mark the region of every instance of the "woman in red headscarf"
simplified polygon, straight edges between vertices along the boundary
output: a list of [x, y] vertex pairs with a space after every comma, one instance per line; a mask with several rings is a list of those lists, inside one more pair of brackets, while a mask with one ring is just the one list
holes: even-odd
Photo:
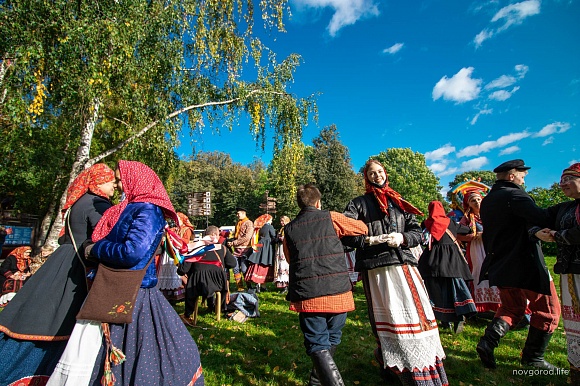
[[252, 243], [253, 253], [248, 257], [248, 261], [251, 265], [248, 268], [244, 278], [247, 283], [256, 283], [256, 292], [260, 292], [262, 288], [261, 285], [267, 282], [274, 282], [275, 244], [276, 232], [272, 225], [272, 216], [269, 214], [263, 214], [254, 221], [254, 234]]
[[67, 197], [62, 213], [65, 219], [65, 226], [59, 241], [60, 245], [51, 255], [37, 272], [31, 276], [15, 297], [0, 314], [0, 385], [7, 385], [17, 381], [43, 384], [48, 379], [65, 347], [76, 322], [75, 318], [87, 294], [85, 263], [75, 252], [85, 240], [90, 239], [93, 231], [104, 212], [111, 207], [110, 199], [116, 189], [114, 173], [106, 164], [95, 164], [79, 174], [67, 190]]
[[541, 230], [537, 227], [530, 230], [543, 241], [550, 242], [556, 242], [557, 250], [557, 261], [554, 267], [554, 273], [560, 274], [562, 317], [566, 334], [568, 359], [570, 366], [571, 385], [580, 384], [580, 244], [580, 163], [576, 163], [563, 170], [559, 184], [563, 193], [572, 200], [547, 208], [550, 218], [550, 228]]
[[[115, 171], [118, 187], [125, 195], [125, 199], [105, 212], [92, 235], [93, 244], [85, 252], [89, 257], [109, 267], [135, 270], [146, 269], [132, 311], [133, 321], [128, 324], [103, 324], [87, 320], [78, 320], [67, 346], [48, 384], [53, 385], [79, 385], [83, 384], [98, 385], [203, 385], [204, 381], [197, 346], [176, 312], [156, 286], [157, 282], [157, 270], [155, 264], [150, 263], [159, 246], [167, 225], [166, 218], [178, 222], [176, 213], [162, 182], [153, 170], [139, 162], [121, 160]], [[113, 357], [113, 347], [121, 349], [124, 354], [124, 361], [117, 361], [121, 356]]]
[[11, 252], [0, 266], [0, 286], [1, 292], [0, 303], [0, 307], [5, 307], [8, 303], [20, 289], [31, 274], [30, 271], [30, 265], [32, 249], [28, 246], [16, 247], [12, 252]]
[[348, 217], [366, 222], [368, 229], [368, 237], [342, 238], [343, 244], [356, 248], [356, 261], [355, 270], [361, 273], [367, 304], [370, 323], [378, 345], [374, 354], [381, 367], [381, 377], [390, 378], [396, 375], [404, 385], [447, 385], [448, 383], [442, 360], [445, 356], [439, 336], [438, 326], [420, 275], [417, 269], [417, 260], [411, 249], [420, 244], [422, 230], [414, 216], [423, 214], [388, 185], [388, 177], [384, 168], [378, 161], [370, 159], [363, 169], [366, 193], [354, 199], [347, 204], [344, 214]]
[[442, 204], [438, 201], [432, 201], [429, 205], [429, 215], [425, 222], [425, 226], [429, 233], [429, 243], [420, 258], [418, 267], [433, 305], [433, 309], [436, 318], [442, 322], [444, 326], [449, 327], [454, 324], [453, 328], [456, 333], [460, 333], [463, 329], [464, 318], [475, 315], [476, 311], [475, 305], [466, 282], [474, 280], [457, 239], [457, 233], [467, 234], [470, 230], [467, 226], [458, 224], [447, 216]]
[[457, 237], [460, 241], [467, 242], [466, 254], [467, 259], [472, 275], [476, 279], [470, 285], [472, 295], [476, 305], [477, 312], [481, 313], [486, 312], [495, 313], [501, 304], [498, 287], [489, 287], [489, 280], [485, 280], [478, 282], [481, 270], [481, 266], [486, 255], [484, 249], [482, 237], [483, 233], [483, 227], [480, 215], [480, 207], [483, 197], [483, 191], [476, 189], [472, 189], [463, 192], [463, 206], [464, 216], [460, 219], [460, 224], [468, 226], [471, 231], [467, 234], [458, 234]]

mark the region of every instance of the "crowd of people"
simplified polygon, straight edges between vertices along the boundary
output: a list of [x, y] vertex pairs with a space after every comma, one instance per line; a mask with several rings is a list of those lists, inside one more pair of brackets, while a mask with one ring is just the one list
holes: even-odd
[[[201, 237], [194, 236], [194, 226], [184, 213], [176, 212], [160, 179], [151, 168], [137, 161], [119, 161], [115, 171], [99, 163], [82, 172], [69, 187], [62, 215], [65, 223], [56, 251], [43, 251], [38, 267], [32, 267], [31, 247], [16, 248], [0, 267], [3, 309], [0, 315], [0, 384], [28, 383], [58, 385], [204, 384], [203, 360], [186, 326], [194, 326], [193, 314], [200, 296], [212, 310], [228, 313], [231, 295], [257, 294], [272, 282], [289, 303], [289, 310], [297, 313], [305, 350], [313, 362], [308, 385], [344, 385], [335, 357], [349, 312], [354, 310], [353, 285], [362, 280], [370, 327], [377, 343], [373, 354], [385, 381], [411, 385], [449, 385], [439, 331], [442, 327], [458, 334], [474, 315], [493, 314], [475, 350], [485, 368], [497, 367], [494, 350], [507, 332], [529, 318], [529, 331], [522, 350], [521, 365], [539, 369], [556, 368], [543, 358], [552, 335], [563, 315], [572, 384], [580, 384], [580, 189], [580, 162], [565, 168], [559, 184], [564, 194], [573, 200], [540, 209], [522, 187], [529, 168], [522, 160], [512, 160], [495, 167], [496, 181], [491, 189], [469, 188], [462, 193], [463, 217], [457, 222], [446, 213], [442, 202], [431, 201], [423, 224], [416, 219], [424, 214], [390, 187], [387, 172], [380, 162], [370, 159], [363, 169], [366, 193], [349, 201], [342, 213], [323, 210], [321, 193], [314, 184], [299, 185], [295, 198], [300, 210], [293, 219], [280, 216], [278, 232], [269, 213], [250, 221], [246, 207], [236, 207], [237, 222], [232, 233], [223, 232], [216, 226], [208, 226]], [[76, 318], [89, 308], [87, 296], [108, 268], [138, 275], [133, 298], [109, 311], [114, 316], [131, 315], [129, 322]], [[557, 262], [553, 272], [561, 276], [562, 290], [559, 298], [545, 262], [539, 241], [557, 243]], [[185, 300], [185, 313], [179, 316], [170, 303]], [[116, 189], [124, 195], [116, 206], [111, 200]], [[230, 294], [230, 270], [237, 294]], [[183, 244], [173, 248], [170, 236]], [[126, 291], [121, 282], [112, 291]]]

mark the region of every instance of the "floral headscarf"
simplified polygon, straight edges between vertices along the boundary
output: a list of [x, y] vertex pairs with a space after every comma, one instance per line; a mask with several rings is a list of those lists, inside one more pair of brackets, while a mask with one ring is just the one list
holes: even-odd
[[23, 247], [18, 247], [13, 250], [9, 255], [14, 256], [16, 260], [18, 270], [21, 272], [25, 272], [25, 271], [29, 266], [31, 257], [30, 253], [28, 256], [24, 254], [28, 251], [32, 252], [32, 250], [30, 246], [21, 246]]
[[82, 171], [70, 185], [67, 191], [67, 198], [62, 210], [63, 216], [66, 211], [69, 208], [81, 197], [88, 191], [89, 191], [103, 198], [109, 199], [108, 195], [99, 189], [98, 185], [113, 181], [115, 180], [114, 171], [105, 164], [101, 163], [93, 165], [89, 168]]
[[446, 231], [450, 222], [450, 218], [446, 216], [445, 211], [441, 202], [437, 201], [431, 201], [428, 207], [429, 213], [428, 218], [424, 222], [427, 229], [434, 238], [439, 241]]
[[[373, 193], [377, 200], [380, 208], [383, 213], [388, 214], [388, 199], [390, 199], [404, 211], [410, 213], [418, 215], [424, 215], [421, 211], [415, 207], [410, 203], [403, 199], [401, 195], [393, 189], [389, 187], [388, 176], [384, 167], [381, 163], [372, 159], [366, 162], [363, 172], [364, 176], [366, 193]], [[382, 187], [380, 187], [370, 181], [367, 175], [368, 169], [372, 163], [379, 165], [385, 171], [386, 181]]]
[[111, 230], [119, 219], [121, 214], [129, 203], [140, 202], [146, 202], [154, 204], [160, 207], [163, 211], [166, 217], [173, 219], [175, 223], [179, 223], [178, 217], [161, 180], [153, 170], [141, 162], [120, 160], [118, 164], [123, 190], [125, 194], [125, 200], [110, 208], [106, 211], [93, 232], [92, 239], [95, 242], [105, 237]]

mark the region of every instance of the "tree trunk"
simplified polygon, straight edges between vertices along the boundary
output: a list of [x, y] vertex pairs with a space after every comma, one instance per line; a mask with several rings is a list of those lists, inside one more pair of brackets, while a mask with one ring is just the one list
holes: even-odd
[[81, 171], [86, 168], [91, 166], [89, 160], [90, 148], [95, 127], [98, 118], [101, 102], [97, 97], [93, 101], [93, 114], [91, 118], [86, 124], [84, 128], [81, 132], [81, 137], [79, 146], [77, 149], [76, 157], [69, 175], [69, 182], [66, 189], [61, 196], [56, 217], [44, 244], [56, 248], [58, 245], [58, 237], [61, 230], [64, 225], [62, 216], [58, 215], [61, 211], [66, 201], [67, 192], [68, 188]]

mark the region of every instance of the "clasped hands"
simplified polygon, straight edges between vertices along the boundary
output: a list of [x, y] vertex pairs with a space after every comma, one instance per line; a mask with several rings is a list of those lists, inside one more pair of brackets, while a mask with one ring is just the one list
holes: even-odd
[[397, 232], [393, 232], [388, 234], [383, 234], [375, 236], [366, 237], [365, 242], [371, 246], [381, 244], [386, 242], [388, 246], [393, 247], [398, 247], [404, 242], [404, 238], [402, 234]]
[[542, 241], [547, 242], [555, 242], [555, 239], [554, 234], [557, 232], [548, 228], [545, 228], [535, 233], [535, 236]]

